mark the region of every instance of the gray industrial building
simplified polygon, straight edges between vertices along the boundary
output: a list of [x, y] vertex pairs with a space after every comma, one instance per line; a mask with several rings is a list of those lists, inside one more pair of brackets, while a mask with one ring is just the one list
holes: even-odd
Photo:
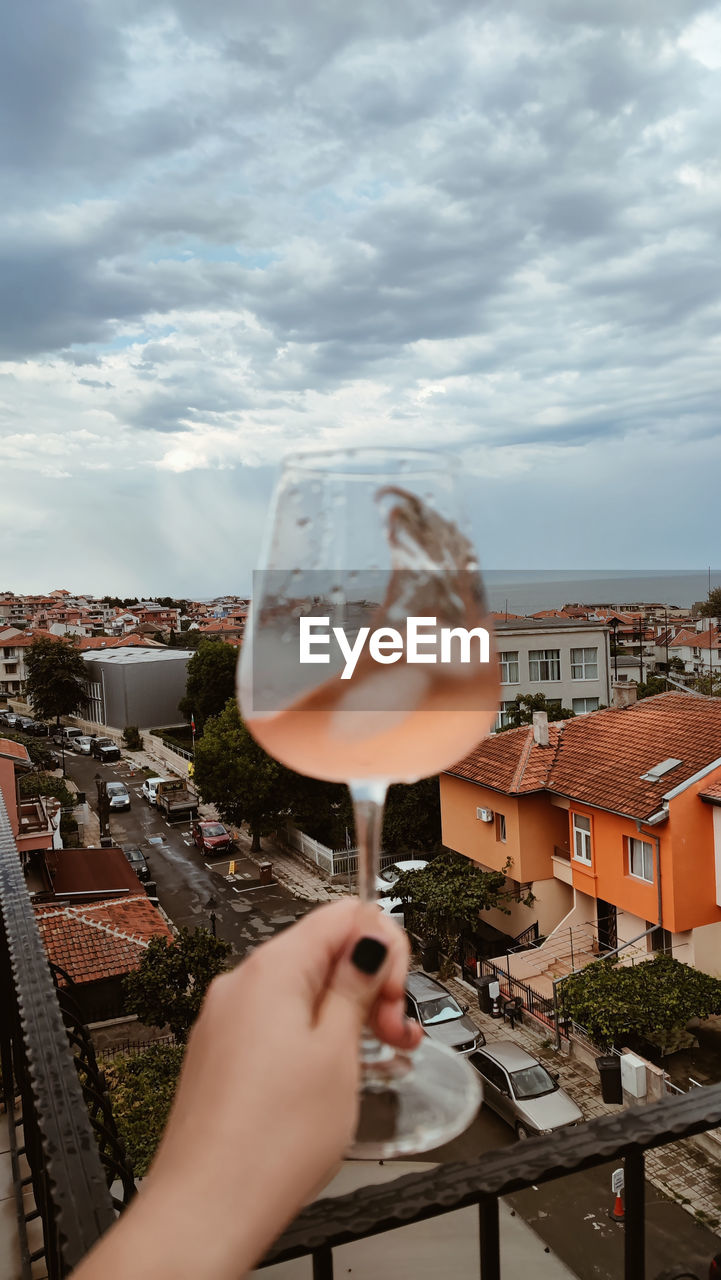
[[91, 650], [83, 654], [88, 670], [88, 686], [89, 702], [84, 714], [89, 722], [120, 729], [133, 725], [144, 729], [176, 725], [181, 721], [178, 705], [185, 693], [187, 663], [193, 655], [193, 650], [129, 647], [106, 650]]

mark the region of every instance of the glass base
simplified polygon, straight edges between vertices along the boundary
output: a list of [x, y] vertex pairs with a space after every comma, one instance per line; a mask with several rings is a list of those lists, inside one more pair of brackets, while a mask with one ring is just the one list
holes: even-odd
[[363, 1043], [363, 1067], [359, 1120], [355, 1140], [346, 1155], [358, 1159], [380, 1159], [431, 1150], [455, 1138], [469, 1126], [481, 1105], [482, 1091], [479, 1077], [465, 1059], [453, 1051], [425, 1037], [412, 1053], [392, 1050], [369, 1039]]

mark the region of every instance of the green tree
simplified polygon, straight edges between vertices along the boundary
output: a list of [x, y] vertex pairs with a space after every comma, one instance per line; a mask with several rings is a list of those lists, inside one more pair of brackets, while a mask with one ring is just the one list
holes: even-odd
[[439, 779], [436, 775], [409, 785], [394, 785], [389, 789], [384, 817], [382, 845], [385, 852], [397, 855], [420, 854], [426, 857], [439, 852], [442, 846]]
[[27, 648], [25, 659], [27, 673], [26, 694], [36, 715], [43, 719], [55, 718], [59, 722], [61, 716], [71, 714], [80, 709], [87, 701], [86, 685], [87, 669], [79, 650], [65, 640], [39, 637]]
[[674, 686], [669, 686], [666, 680], [662, 676], [649, 675], [646, 681], [637, 683], [636, 687], [637, 697], [638, 700], [654, 696], [667, 691]]
[[689, 688], [706, 696], [717, 697], [721, 696], [721, 672], [713, 671], [696, 676], [689, 685]]
[[69, 789], [63, 779], [46, 773], [35, 771], [20, 775], [19, 788], [21, 797], [28, 798], [38, 795], [51, 796], [58, 800], [63, 808], [73, 808], [76, 802], [75, 794]]
[[161, 1028], [167, 1025], [179, 1041], [184, 1042], [199, 1012], [203, 999], [212, 979], [224, 969], [231, 947], [229, 943], [200, 928], [191, 931], [183, 926], [172, 943], [158, 937], [151, 940], [136, 971], [127, 975], [124, 982], [128, 1011], [138, 1017], [144, 1024]]
[[214, 804], [223, 819], [236, 825], [247, 823], [252, 835], [252, 851], [261, 851], [260, 838], [296, 809], [301, 777], [287, 769], [265, 753], [252, 737], [241, 718], [234, 698], [230, 698], [221, 714], [208, 720], [203, 735], [195, 744], [194, 781], [204, 802]]
[[672, 1051], [689, 1021], [696, 1017], [702, 1018], [721, 1013], [721, 981], [662, 953], [651, 960], [631, 965], [621, 965], [613, 958], [593, 962], [577, 973], [571, 975], [560, 984], [559, 995], [563, 1014], [583, 1026], [598, 1045], [622, 1047], [629, 1038], [640, 1037], [658, 1046], [662, 1054]]
[[202, 637], [187, 667], [186, 692], [179, 705], [180, 713], [189, 721], [194, 716], [197, 733], [202, 733], [206, 720], [221, 713], [234, 692], [238, 650], [221, 640]]
[[721, 586], [712, 589], [708, 592], [707, 599], [700, 606], [698, 611], [700, 616], [705, 617], [721, 617]]
[[[484, 870], [463, 856], [450, 851], [444, 851], [430, 862], [425, 869], [403, 872], [386, 895], [401, 899], [412, 927], [418, 926], [427, 938], [437, 939], [449, 954], [454, 954], [461, 934], [475, 929], [482, 911], [497, 908], [510, 915], [510, 909], [505, 905], [516, 895], [506, 886], [510, 859], [501, 871]], [[534, 898], [529, 894], [525, 904], [530, 905]]]
[[574, 718], [574, 711], [548, 703], [545, 693], [523, 693], [516, 696], [511, 705], [506, 707], [505, 713], [508, 717], [508, 724], [502, 727], [508, 729], [532, 723], [534, 711], [546, 711], [549, 722]]
[[143, 1177], [147, 1173], [165, 1127], [177, 1085], [184, 1051], [182, 1046], [159, 1044], [131, 1056], [119, 1056], [102, 1066], [111, 1099], [113, 1113], [119, 1132], [137, 1177]]

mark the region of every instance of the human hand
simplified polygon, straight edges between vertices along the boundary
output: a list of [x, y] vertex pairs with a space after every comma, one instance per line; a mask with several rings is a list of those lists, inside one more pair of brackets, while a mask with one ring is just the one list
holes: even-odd
[[398, 1048], [412, 1049], [421, 1037], [420, 1027], [404, 1018], [408, 947], [404, 932], [376, 907], [348, 899], [316, 911], [256, 951], [237, 968], [213, 982], [192, 1032], [172, 1112], [155, 1161], [141, 1193], [130, 1210], [77, 1272], [77, 1280], [91, 1280], [102, 1271], [84, 1269], [116, 1240], [115, 1250], [101, 1260], [103, 1280], [134, 1274], [140, 1280], [138, 1257], [144, 1258], [143, 1276], [235, 1279], [256, 1262], [284, 1226], [328, 1180], [352, 1138], [357, 1120], [360, 1034], [366, 1022], [380, 1039]]

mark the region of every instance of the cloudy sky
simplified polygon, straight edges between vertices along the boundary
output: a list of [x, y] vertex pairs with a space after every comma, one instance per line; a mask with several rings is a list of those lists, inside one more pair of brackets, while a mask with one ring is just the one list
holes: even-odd
[[484, 564], [497, 568], [697, 567], [717, 560], [721, 326], [721, 7], [687, 0], [469, 0], [263, 0], [137, 0], [35, 0], [32, 23], [19, 5], [6, 8], [0, 59], [0, 588], [209, 594], [247, 589], [276, 464], [287, 448], [366, 442], [452, 446], [463, 455], [466, 489]]

